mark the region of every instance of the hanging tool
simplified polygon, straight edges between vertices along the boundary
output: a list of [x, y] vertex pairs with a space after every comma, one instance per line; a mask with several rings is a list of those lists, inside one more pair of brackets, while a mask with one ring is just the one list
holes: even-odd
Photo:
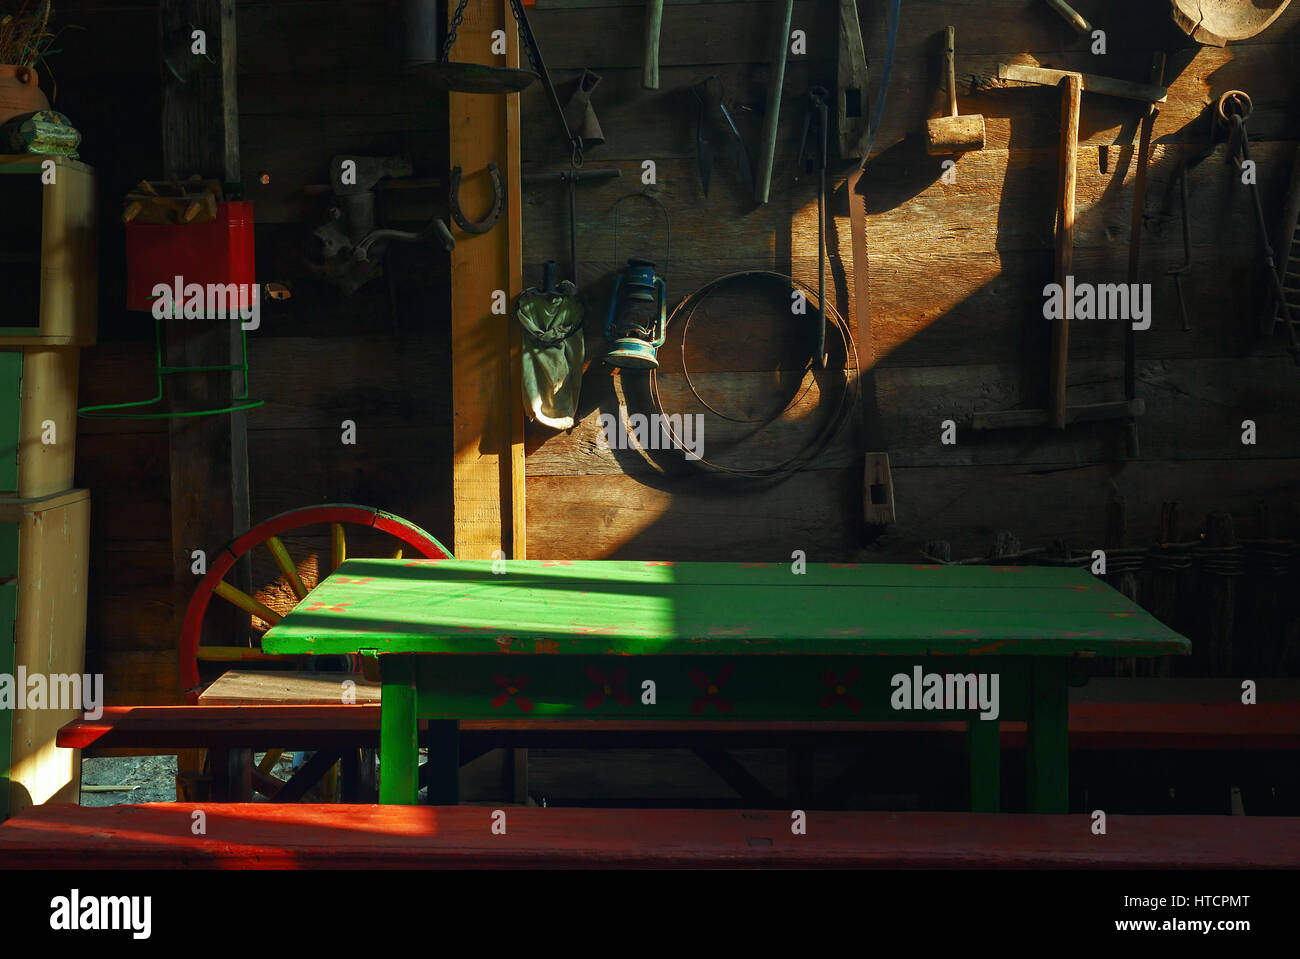
[[1069, 76], [1078, 77], [1085, 92], [1134, 100], [1146, 103], [1166, 102], [1168, 90], [1161, 84], [1141, 84], [1104, 76], [1052, 69], [1031, 65], [1016, 64], [1012, 65], [999, 64], [997, 77], [1001, 80], [1009, 80], [1044, 86], [1057, 86]]
[[[1300, 314], [1300, 151], [1297, 151], [1283, 217], [1279, 240], [1280, 252], [1278, 257], [1277, 274], [1283, 288], [1284, 299], [1293, 319]], [[1263, 320], [1262, 331], [1265, 336], [1272, 335], [1276, 324], [1282, 320], [1282, 304], [1277, 303], [1276, 292]]]
[[1167, 270], [1167, 275], [1173, 276], [1182, 323], [1182, 330], [1186, 332], [1191, 330], [1190, 320], [1182, 283], [1182, 276], [1191, 269], [1192, 261], [1192, 243], [1189, 213], [1187, 176], [1188, 164], [1185, 158], [1176, 174], [1179, 184], [1181, 204], [1181, 220], [1184, 258], [1182, 265]]
[[794, 0], [784, 0], [779, 7], [776, 23], [778, 27], [772, 61], [771, 75], [768, 86], [755, 195], [757, 202], [763, 204], [768, 203], [776, 149], [780, 109], [790, 37]]
[[[1134, 195], [1131, 222], [1127, 281], [1130, 289], [1136, 289], [1140, 280], [1140, 254], [1145, 202], [1145, 190], [1153, 129], [1159, 110], [1153, 102], [1148, 108], [1141, 122], [1134, 186]], [[1125, 397], [1131, 403], [1136, 400], [1136, 332], [1130, 323], [1125, 331], [1124, 370]], [[1130, 458], [1136, 458], [1140, 452], [1136, 418], [1131, 415], [1128, 419], [1127, 451]], [[1165, 55], [1158, 51], [1153, 58], [1151, 73], [1153, 83], [1158, 86], [1163, 82]]]
[[[1256, 222], [1265, 265], [1275, 304], [1280, 313], [1290, 340], [1289, 349], [1296, 363], [1300, 366], [1300, 341], [1270, 240], [1261, 197], [1256, 177], [1251, 177], [1249, 183], [1256, 216]], [[1250, 97], [1242, 91], [1232, 90], [1222, 95], [1218, 101], [1217, 110], [1220, 123], [1229, 130], [1228, 157], [1240, 175], [1245, 164], [1251, 160], [1247, 122], [1253, 109]]]
[[[998, 82], [1008, 80], [1058, 87], [1062, 96], [1055, 254], [1055, 282], [1063, 289], [1073, 273], [1073, 232], [1075, 217], [1079, 116], [1083, 91], [1138, 100], [1148, 106], [1165, 98], [1165, 88], [1157, 84], [1140, 84], [1072, 72], [1001, 64], [998, 70]], [[1049, 367], [1049, 403], [1047, 409], [1024, 409], [973, 413], [972, 429], [981, 430], [1051, 426], [1059, 430], [1069, 423], [1136, 418], [1145, 412], [1145, 403], [1139, 398], [1066, 407], [1069, 321], [1072, 310], [1068, 306], [1054, 322]]]
[[948, 116], [927, 120], [927, 152], [932, 155], [948, 155], [984, 149], [985, 144], [985, 121], [981, 114], [958, 115], [955, 74], [955, 27], [947, 26], [945, 30], [944, 80], [948, 106]]
[[799, 154], [799, 163], [804, 165], [810, 130], [815, 125], [816, 152], [812, 162], [816, 164], [819, 178], [818, 195], [818, 316], [816, 332], [816, 345], [813, 355], [815, 364], [825, 370], [828, 360], [825, 350], [826, 313], [825, 297], [826, 233], [826, 179], [828, 136], [828, 93], [823, 87], [815, 86], [809, 91], [809, 109], [804, 121]]
[[876, 102], [871, 116], [868, 137], [862, 149], [862, 155], [859, 168], [864, 170], [878, 131], [879, 122], [884, 110], [896, 50], [898, 29], [901, 18], [901, 0], [892, 0], [888, 16], [886, 49], [881, 76], [881, 83]]
[[659, 89], [659, 51], [663, 9], [663, 0], [646, 0], [645, 21], [645, 35], [642, 85], [646, 89]]
[[[1078, 135], [1082, 93], [1082, 78], [1070, 75], [1060, 81], [1062, 97], [1055, 268], [1055, 282], [1063, 288], [1073, 271], [1073, 234], [1076, 209]], [[1064, 429], [1065, 421], [1068, 360], [1069, 310], [1063, 310], [1061, 317], [1054, 322], [1052, 335], [1050, 391], [1049, 400], [1051, 424], [1056, 429]]]
[[[541, 71], [464, 62], [451, 61], [450, 56], [469, 0], [460, 0], [455, 12], [439, 59], [433, 63], [409, 62], [408, 66], [415, 74], [424, 76], [437, 88], [450, 91], [480, 94], [505, 94], [518, 92], [525, 89], [538, 79]], [[508, 0], [517, 21], [523, 13], [517, 0]], [[540, 56], [534, 60], [531, 47], [527, 52], [534, 63], [540, 62]], [[531, 43], [531, 30], [525, 43]]]
[[844, 159], [859, 158], [863, 155], [863, 145], [868, 132], [867, 106], [869, 73], [861, 36], [856, 0], [838, 0], [837, 73], [836, 89], [839, 156]]
[[1090, 23], [1064, 0], [1047, 0], [1048, 4], [1068, 23], [1077, 31], [1082, 34], [1091, 34], [1093, 28]]
[[[879, 450], [885, 446], [883, 426], [875, 400], [874, 358], [869, 291], [869, 261], [866, 243], [866, 198], [862, 182], [867, 161], [883, 113], [891, 75], [901, 11], [901, 0], [894, 0], [889, 10], [887, 30], [888, 36], [880, 86], [872, 113], [859, 124], [849, 121], [848, 104], [855, 98], [866, 104], [868, 77], [855, 0], [841, 0], [838, 41], [839, 59], [837, 75], [841, 88], [836, 96], [843, 109], [839, 118], [841, 159], [855, 161], [845, 183], [850, 219], [851, 248], [854, 276], [851, 299], [856, 315], [857, 338], [853, 348], [858, 360], [858, 395], [862, 403], [862, 425], [865, 447], [863, 478], [863, 521], [868, 527], [877, 528], [896, 522], [895, 498], [888, 453]], [[854, 133], [866, 125], [866, 137]]]
[[709, 126], [716, 126], [716, 118], [720, 117], [723, 122], [721, 126], [726, 142], [726, 151], [736, 171], [743, 189], [748, 193], [754, 189], [753, 173], [743, 139], [725, 103], [722, 82], [715, 76], [711, 75], [693, 86], [690, 91], [697, 104], [697, 158], [704, 195], [707, 196], [716, 152], [706, 136]]
[[580, 285], [578, 274], [577, 241], [577, 213], [576, 200], [577, 186], [582, 183], [601, 181], [621, 177], [621, 170], [616, 168], [589, 170], [577, 168], [571, 164], [570, 168], [564, 171], [531, 173], [522, 176], [524, 184], [558, 182], [568, 186], [570, 233], [570, 265], [572, 282], [576, 285]]
[[591, 103], [591, 95], [603, 78], [585, 67], [577, 80], [573, 92], [563, 110], [567, 136], [580, 138], [582, 147], [585, 148], [602, 144], [605, 138]]

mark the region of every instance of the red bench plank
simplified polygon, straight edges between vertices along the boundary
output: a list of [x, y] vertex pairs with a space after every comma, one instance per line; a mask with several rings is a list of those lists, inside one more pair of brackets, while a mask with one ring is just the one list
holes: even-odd
[[[101, 720], [76, 720], [60, 729], [56, 743], [64, 748], [113, 747], [177, 748], [266, 745], [272, 741], [283, 748], [307, 748], [328, 743], [343, 746], [376, 744], [379, 725], [379, 707], [373, 704], [339, 705], [275, 706], [173, 706], [107, 707]], [[1300, 750], [1300, 703], [1230, 704], [1146, 704], [1078, 703], [1070, 706], [1070, 747], [1077, 750], [1159, 749], [1210, 750]], [[473, 734], [500, 734], [503, 741], [540, 742], [551, 736], [558, 741], [579, 743], [581, 735], [642, 737], [729, 733], [739, 737], [754, 736], [778, 741], [783, 737], [840, 737], [870, 734], [900, 734], [908, 745], [918, 746], [921, 734], [962, 747], [965, 726], [960, 723], [828, 723], [774, 722], [769, 723], [557, 720], [477, 720], [462, 722], [462, 731]], [[1024, 723], [1002, 724], [1003, 748], [1023, 748], [1026, 736]]]
[[[212, 805], [162, 804], [92, 808], [50, 803], [26, 810], [0, 826], [0, 868], [389, 868], [630, 867], [1107, 868], [1294, 868], [1300, 865], [1300, 819], [1192, 816], [1112, 816], [1105, 837], [1091, 834], [1091, 817], [955, 813], [810, 812], [807, 835], [794, 836], [786, 813], [715, 810], [662, 810], [506, 808], [506, 835], [491, 834], [492, 808], [249, 804]], [[192, 812], [205, 812], [207, 835], [191, 835]]]

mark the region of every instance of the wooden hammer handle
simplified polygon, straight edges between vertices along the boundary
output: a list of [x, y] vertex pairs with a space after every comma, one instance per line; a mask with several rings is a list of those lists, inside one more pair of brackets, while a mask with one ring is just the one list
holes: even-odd
[[948, 96], [949, 110], [948, 115], [954, 117], [958, 115], [955, 74], [955, 27], [950, 25], [945, 28], [945, 42], [944, 81]]
[[663, 0], [646, 0], [643, 75], [643, 88], [648, 89], [659, 89], [659, 55], [660, 39], [663, 10]]

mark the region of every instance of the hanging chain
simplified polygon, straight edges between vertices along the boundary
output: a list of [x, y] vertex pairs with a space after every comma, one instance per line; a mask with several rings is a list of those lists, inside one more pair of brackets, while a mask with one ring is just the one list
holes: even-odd
[[464, 12], [469, 0], [460, 0], [459, 4], [454, 15], [447, 38], [444, 43], [440, 62], [444, 64], [448, 62], [450, 53], [456, 39], [458, 27], [463, 23]]
[[516, 22], [518, 34], [522, 42], [531, 69], [540, 75], [542, 71], [535, 56], [532, 46], [524, 35], [524, 30], [520, 12], [520, 0], [509, 0], [510, 10]]

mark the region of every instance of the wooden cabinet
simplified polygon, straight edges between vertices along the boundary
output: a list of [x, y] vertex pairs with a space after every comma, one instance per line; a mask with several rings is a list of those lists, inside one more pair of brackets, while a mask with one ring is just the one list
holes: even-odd
[[5, 349], [0, 346], [0, 496], [37, 497], [71, 489], [74, 477], [79, 349], [75, 347], [32, 347], [25, 349]]
[[[47, 677], [81, 675], [84, 669], [90, 499], [87, 490], [71, 490], [51, 496], [21, 499], [0, 499], [0, 674], [12, 684], [20, 669]], [[80, 707], [0, 710], [0, 819], [29, 806], [49, 801], [78, 801], [80, 752], [55, 747], [56, 730], [83, 712]]]
[[[90, 345], [95, 341], [97, 317], [97, 243], [95, 217], [95, 178], [93, 168], [69, 158], [34, 155], [0, 155], [0, 346], [27, 345]], [[52, 161], [52, 169], [45, 169], [44, 161]]]

